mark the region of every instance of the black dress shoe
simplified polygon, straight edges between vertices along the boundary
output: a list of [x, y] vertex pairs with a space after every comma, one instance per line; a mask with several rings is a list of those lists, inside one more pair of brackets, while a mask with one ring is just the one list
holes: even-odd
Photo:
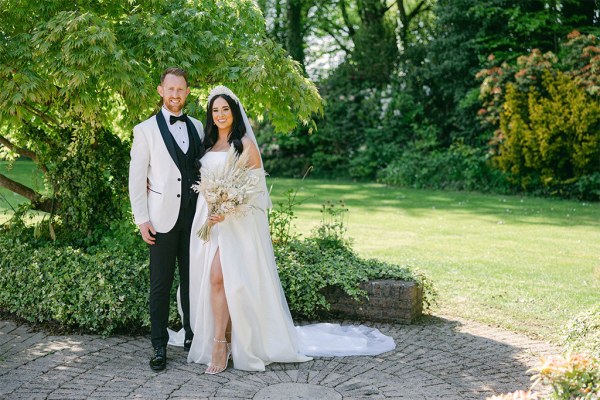
[[155, 352], [154, 357], [150, 360], [149, 364], [152, 370], [156, 371], [160, 371], [166, 369], [166, 364], [167, 356], [166, 347], [162, 346], [154, 348]]
[[184, 343], [184, 347], [183, 345], [185, 351], [189, 351], [191, 347], [192, 341], [192, 339], [185, 339]]

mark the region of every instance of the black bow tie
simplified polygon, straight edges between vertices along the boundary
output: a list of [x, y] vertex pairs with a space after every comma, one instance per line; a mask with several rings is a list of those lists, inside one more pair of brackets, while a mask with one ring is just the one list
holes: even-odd
[[170, 123], [171, 125], [175, 123], [177, 121], [186, 122], [188, 118], [186, 114], [183, 114], [179, 116], [170, 115]]

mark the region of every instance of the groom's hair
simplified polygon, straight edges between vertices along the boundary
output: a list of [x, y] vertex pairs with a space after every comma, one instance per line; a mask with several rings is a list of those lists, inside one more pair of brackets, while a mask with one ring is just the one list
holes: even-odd
[[177, 67], [168, 67], [163, 73], [160, 80], [161, 84], [163, 83], [166, 76], [170, 74], [173, 75], [183, 77], [185, 81], [187, 86], [189, 86], [188, 77], [187, 78], [187, 73], [184, 69]]

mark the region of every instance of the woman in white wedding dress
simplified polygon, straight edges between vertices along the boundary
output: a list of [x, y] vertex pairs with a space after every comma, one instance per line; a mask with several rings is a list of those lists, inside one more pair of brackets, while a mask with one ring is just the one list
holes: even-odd
[[[268, 226], [267, 209], [271, 205], [266, 185], [265, 174], [254, 134], [238, 98], [226, 87], [218, 86], [209, 94], [204, 144], [207, 150], [201, 161], [202, 169], [216, 169], [225, 163], [229, 148], [232, 144], [239, 154], [243, 151], [249, 152], [249, 165], [253, 168], [250, 173], [257, 174], [260, 193], [253, 202], [255, 207], [246, 214], [233, 216], [209, 215], [208, 206], [203, 196], [199, 195], [190, 244], [190, 320], [194, 335], [187, 361], [208, 364], [206, 373], [215, 374], [225, 370], [231, 354], [235, 369], [251, 371], [263, 371], [268, 364], [274, 362], [302, 362], [311, 360], [310, 355], [345, 355], [378, 354], [395, 348], [394, 341], [377, 330], [361, 326], [345, 326], [323, 324], [295, 327], [279, 279]], [[195, 234], [207, 220], [213, 225], [208, 242], [204, 242]], [[182, 339], [172, 332], [170, 344], [181, 345]], [[230, 344], [227, 340], [228, 326], [230, 326]]]

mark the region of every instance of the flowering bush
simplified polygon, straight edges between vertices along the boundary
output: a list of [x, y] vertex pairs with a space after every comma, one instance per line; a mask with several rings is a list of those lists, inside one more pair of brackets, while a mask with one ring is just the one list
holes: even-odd
[[538, 373], [537, 380], [552, 387], [554, 398], [563, 399], [600, 399], [600, 362], [596, 359], [586, 355], [579, 354], [575, 354], [564, 357], [552, 357], [542, 360], [542, 364], [537, 369]]
[[[535, 381], [530, 390], [526, 391], [521, 390], [511, 393], [488, 398], [488, 400], [507, 400], [560, 399], [595, 400], [600, 399], [600, 361], [592, 356], [581, 354], [572, 354], [564, 357], [556, 356], [542, 359], [540, 365], [532, 369], [538, 373], [533, 378]], [[532, 390], [540, 383], [551, 387], [552, 392], [545, 396]]]

